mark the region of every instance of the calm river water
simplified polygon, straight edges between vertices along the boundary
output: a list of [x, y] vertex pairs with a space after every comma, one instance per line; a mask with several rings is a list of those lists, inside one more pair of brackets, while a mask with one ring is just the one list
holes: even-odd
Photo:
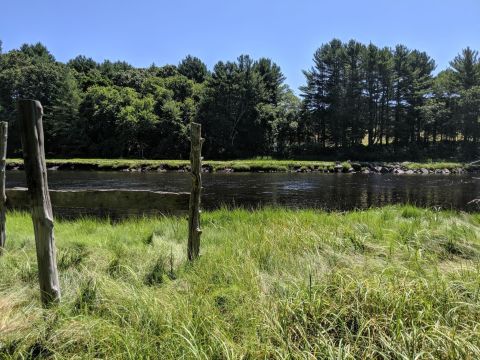
[[[229, 174], [215, 173], [204, 173], [203, 177], [204, 189], [202, 200], [204, 208], [211, 209], [216, 208], [224, 204], [248, 207], [257, 207], [267, 205], [279, 205], [296, 208], [319, 208], [335, 210], [348, 210], [358, 208], [366, 208], [399, 203], [409, 203], [425, 207], [439, 207], [447, 209], [475, 210], [480, 208], [467, 204], [473, 199], [480, 197], [480, 175], [404, 175], [292, 173], [233, 173]], [[129, 189], [144, 189], [164, 191], [189, 191], [190, 179], [188, 173], [169, 172], [165, 173], [151, 172], [108, 172], [86, 171], [49, 171], [48, 176], [50, 189], [108, 188]], [[24, 171], [7, 171], [7, 187], [25, 186]]]

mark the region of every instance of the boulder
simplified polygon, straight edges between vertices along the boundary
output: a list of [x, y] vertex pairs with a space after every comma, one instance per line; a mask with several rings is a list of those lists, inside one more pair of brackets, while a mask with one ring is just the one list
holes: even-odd
[[361, 171], [361, 170], [362, 167], [360, 163], [351, 163], [351, 167], [352, 167], [354, 171], [358, 172]]

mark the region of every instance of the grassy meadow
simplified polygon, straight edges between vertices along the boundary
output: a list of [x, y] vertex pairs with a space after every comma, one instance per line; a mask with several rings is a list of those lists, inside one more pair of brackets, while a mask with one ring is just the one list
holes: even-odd
[[265, 209], [253, 211], [225, 209], [203, 213], [202, 257], [192, 265], [186, 262], [187, 223], [185, 219], [172, 217], [132, 219], [117, 223], [91, 219], [56, 222], [57, 257], [63, 295], [61, 305], [43, 310], [39, 299], [33, 232], [30, 217], [23, 213], [9, 213], [7, 217], [8, 238], [5, 253], [0, 259], [0, 359], [31, 359], [35, 358], [78, 359], [108, 358], [115, 359], [479, 359], [480, 353], [480, 215], [420, 209], [409, 206], [392, 206], [379, 209], [341, 213], [310, 210]]

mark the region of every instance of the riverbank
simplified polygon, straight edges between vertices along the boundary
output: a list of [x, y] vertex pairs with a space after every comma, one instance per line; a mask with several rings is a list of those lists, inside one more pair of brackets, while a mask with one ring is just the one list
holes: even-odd
[[480, 302], [479, 297], [480, 215], [419, 209], [408, 206], [396, 206], [357, 212], [329, 213], [310, 210], [297, 211], [268, 209], [251, 212], [243, 210], [221, 210], [203, 213], [202, 257], [192, 266], [185, 262], [187, 223], [185, 219], [171, 217], [131, 220], [114, 224], [98, 220], [58, 221], [55, 226], [63, 297], [60, 307], [47, 310], [40, 308], [32, 224], [27, 214], [7, 214], [7, 251], [0, 260], [0, 359], [52, 357], [59, 359], [82, 358], [209, 358], [442, 358], [480, 358]]
[[[340, 162], [293, 160], [258, 160], [238, 160], [226, 161], [204, 160], [203, 165], [203, 171], [208, 172], [308, 172], [335, 173], [367, 173], [424, 174], [455, 174], [467, 172], [475, 172], [480, 170], [480, 166], [469, 166], [465, 163], [451, 162], [441, 162], [419, 163], [412, 162], [392, 163], [377, 162], [373, 163], [359, 162]], [[108, 171], [189, 171], [189, 160], [145, 160], [123, 159], [47, 159], [47, 165], [50, 170], [85, 170]], [[7, 170], [18, 170], [23, 169], [23, 159], [7, 159]]]

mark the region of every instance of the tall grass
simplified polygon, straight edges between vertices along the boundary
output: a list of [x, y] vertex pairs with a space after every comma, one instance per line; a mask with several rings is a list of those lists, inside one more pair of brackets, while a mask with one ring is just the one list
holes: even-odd
[[404, 206], [343, 213], [331, 213], [309, 210], [296, 211], [279, 209], [215, 211], [203, 214], [202, 257], [191, 266], [186, 262], [185, 245], [187, 236], [186, 221], [178, 218], [138, 219], [117, 223], [88, 219], [56, 223], [56, 234], [63, 299], [58, 308], [41, 309], [37, 284], [33, 233], [30, 219], [23, 213], [8, 214], [8, 246], [0, 262], [0, 359], [50, 357], [60, 359], [74, 358], [161, 359], [318, 358], [475, 359], [480, 357], [480, 215], [427, 210]]

